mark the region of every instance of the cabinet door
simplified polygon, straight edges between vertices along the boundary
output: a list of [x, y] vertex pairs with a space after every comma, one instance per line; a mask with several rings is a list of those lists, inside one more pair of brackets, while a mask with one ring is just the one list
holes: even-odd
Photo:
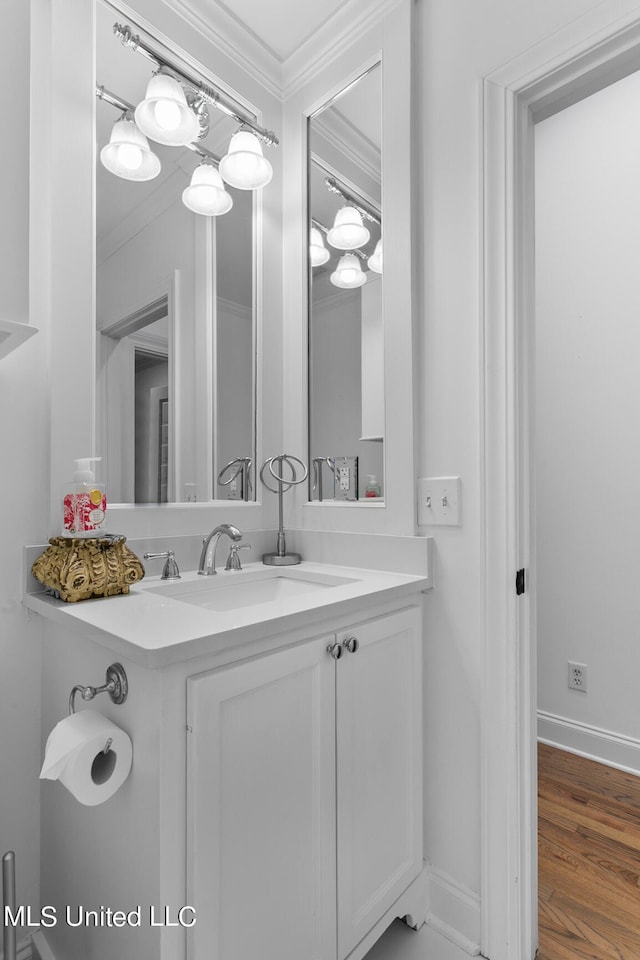
[[357, 637], [357, 652], [345, 652], [337, 664], [337, 712], [338, 956], [343, 959], [367, 933], [422, 869], [422, 648], [421, 613], [416, 606], [338, 634], [340, 640]]
[[335, 960], [335, 665], [326, 648], [333, 636], [311, 641], [256, 659], [188, 679], [188, 902], [197, 909], [197, 923], [187, 937], [192, 960]]

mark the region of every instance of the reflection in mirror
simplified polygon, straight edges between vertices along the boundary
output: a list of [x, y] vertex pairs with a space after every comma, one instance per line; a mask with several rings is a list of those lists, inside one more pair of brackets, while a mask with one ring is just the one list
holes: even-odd
[[[251, 188], [233, 188], [221, 180], [216, 165], [239, 126], [238, 118], [194, 98], [189, 86], [158, 67], [114, 34], [114, 24], [124, 22], [114, 7], [99, 0], [96, 13], [97, 141], [96, 198], [97, 436], [111, 502], [129, 503], [253, 498], [254, 492], [245, 464], [255, 461], [255, 198]], [[167, 145], [142, 135], [144, 111], [122, 112], [157, 94], [146, 86], [152, 81], [178, 91], [163, 117], [157, 104], [151, 120], [166, 120], [167, 140], [182, 138], [179, 145]], [[228, 179], [234, 179], [234, 167], [247, 156], [262, 177], [261, 156], [238, 153], [227, 158]], [[186, 68], [174, 52], [166, 51], [170, 64], [193, 78], [194, 67]], [[140, 39], [155, 51], [166, 52], [162, 45], [139, 30]], [[224, 467], [237, 458], [245, 465], [235, 478]], [[133, 133], [134, 141], [123, 150], [118, 140]], [[186, 117], [186, 133], [181, 135], [181, 125]], [[189, 105], [183, 110], [184, 91]]]
[[384, 450], [384, 372], [382, 299], [381, 160], [381, 66], [379, 62], [309, 118], [308, 142], [309, 146], [309, 409], [310, 499], [357, 501], [383, 497]]

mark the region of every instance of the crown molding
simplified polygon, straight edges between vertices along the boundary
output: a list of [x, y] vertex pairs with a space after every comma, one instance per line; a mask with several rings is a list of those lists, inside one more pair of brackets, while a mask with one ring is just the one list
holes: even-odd
[[272, 51], [225, 9], [210, 0], [164, 0], [165, 4], [199, 32], [221, 52], [241, 63], [243, 69], [277, 99], [282, 101], [282, 62]]
[[285, 100], [303, 84], [307, 83], [350, 45], [355, 37], [378, 24], [402, 0], [346, 0], [334, 15], [300, 45], [297, 50], [283, 61], [254, 33], [214, 0], [162, 0], [167, 5], [222, 52], [238, 61], [246, 72], [278, 100]]
[[379, 23], [402, 0], [363, 0], [347, 0], [337, 12], [299, 47], [297, 51], [285, 60], [283, 67], [281, 96], [285, 100], [313, 78], [353, 43], [354, 39]]

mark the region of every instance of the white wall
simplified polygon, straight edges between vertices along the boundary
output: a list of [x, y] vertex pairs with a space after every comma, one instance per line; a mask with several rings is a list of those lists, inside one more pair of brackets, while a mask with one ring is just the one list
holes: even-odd
[[[0, 854], [14, 848], [17, 859], [18, 901], [39, 905], [39, 794], [38, 779], [40, 760], [40, 624], [28, 620], [21, 604], [22, 544], [42, 540], [47, 533], [48, 437], [48, 405], [47, 330], [42, 331], [0, 362], [0, 529], [3, 535], [0, 556]], [[0, 317], [42, 326], [42, 317], [29, 316], [28, 244], [29, 240], [29, 117], [23, 96], [8, 96], [4, 106], [4, 137], [0, 160]], [[29, 4], [21, 0], [5, 0], [2, 16], [10, 36], [0, 59], [0, 75], [4, 89], [29, 91]]]
[[[545, 712], [640, 740], [640, 714], [637, 707], [640, 509], [637, 502], [640, 473], [639, 411], [640, 301], [638, 258], [640, 251], [640, 128], [638, 124], [640, 74], [632, 75], [538, 125], [536, 129], [536, 254], [538, 601], [538, 705]], [[588, 664], [588, 688], [586, 694], [567, 689], [567, 660]]]
[[418, 262], [420, 350], [419, 476], [461, 475], [463, 496], [463, 525], [458, 528], [423, 528], [436, 536], [436, 587], [426, 602], [426, 816], [427, 855], [435, 867], [464, 887], [480, 891], [480, 725], [482, 718], [482, 660], [483, 628], [480, 493], [480, 411], [481, 197], [481, 80], [485, 75], [595, 6], [590, 0], [483, 0], [418, 0], [417, 114], [418, 120], [419, 238]]
[[[327, 288], [334, 291], [323, 297], [314, 297], [311, 348], [313, 367], [311, 373], [311, 410], [310, 429], [312, 442], [310, 457], [358, 457], [358, 493], [360, 498], [364, 498], [369, 475], [375, 475], [383, 488], [383, 443], [360, 441], [363, 434], [363, 382], [368, 376], [377, 378], [378, 393], [382, 388], [377, 370], [370, 370], [362, 363], [363, 293], [366, 287], [350, 291], [338, 291], [325, 282], [321, 288], [326, 295]], [[328, 466], [323, 465], [323, 499], [333, 499], [333, 477]]]

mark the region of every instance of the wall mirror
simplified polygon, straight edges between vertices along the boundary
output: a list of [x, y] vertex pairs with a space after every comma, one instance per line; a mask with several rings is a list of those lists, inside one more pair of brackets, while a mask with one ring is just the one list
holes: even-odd
[[[148, 85], [159, 66], [114, 29], [114, 24], [131, 27], [140, 40], [190, 77], [195, 70], [108, 3], [98, 0], [96, 7], [96, 373], [97, 453], [101, 454], [111, 503], [163, 503], [256, 498], [251, 469], [256, 451], [256, 244], [258, 203], [255, 192], [214, 180], [220, 206], [201, 208], [199, 199], [217, 176], [217, 164], [208, 161], [223, 156], [240, 124], [228, 112], [196, 99], [187, 84], [178, 84], [198, 125], [185, 145], [135, 140], [127, 156], [119, 142], [142, 124], [122, 109], [155, 99]], [[181, 103], [167, 119], [168, 141], [182, 120]], [[161, 69], [155, 80], [176, 82], [170, 70]], [[118, 160], [109, 160], [109, 144], [118, 144]], [[205, 86], [213, 82], [205, 76], [196, 75]]]
[[309, 299], [308, 322], [310, 499], [358, 503], [380, 501], [384, 494], [384, 446], [385, 420], [384, 343], [382, 296], [382, 168], [381, 145], [382, 111], [382, 65], [377, 62], [316, 110], [308, 119]]

